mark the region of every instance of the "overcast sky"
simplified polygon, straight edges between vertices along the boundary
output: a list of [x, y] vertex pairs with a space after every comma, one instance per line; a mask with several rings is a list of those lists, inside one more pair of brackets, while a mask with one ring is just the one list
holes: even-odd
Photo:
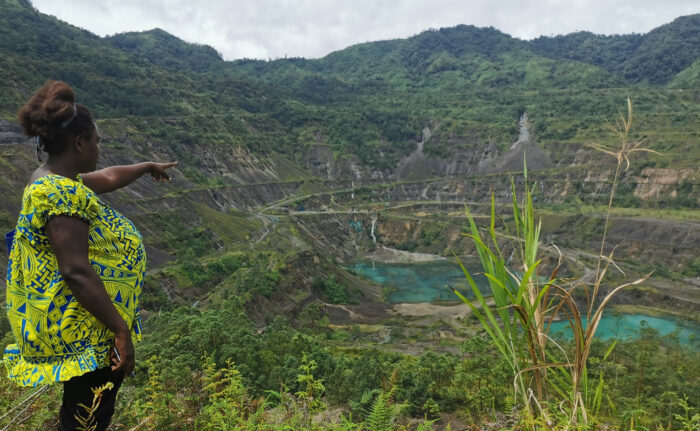
[[492, 26], [515, 37], [529, 39], [542, 35], [564, 34], [580, 30], [603, 34], [644, 33], [677, 17], [700, 12], [699, 0], [385, 0], [212, 0], [204, 1], [182, 0], [30, 0], [38, 10], [102, 36], [123, 32], [147, 30], [158, 27], [187, 41], [211, 45], [221, 53], [225, 59], [295, 57], [317, 58], [355, 43], [408, 37], [427, 29], [469, 24], [481, 27]]

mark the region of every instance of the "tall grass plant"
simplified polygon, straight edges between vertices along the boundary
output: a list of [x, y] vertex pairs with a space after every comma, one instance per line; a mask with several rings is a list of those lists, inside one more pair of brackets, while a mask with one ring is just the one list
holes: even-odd
[[[559, 259], [545, 278], [541, 276], [541, 221], [535, 218], [533, 200], [534, 185], [528, 188], [526, 164], [524, 168], [525, 190], [520, 202], [517, 196], [515, 183], [511, 181], [513, 220], [512, 226], [505, 225], [503, 230], [496, 230], [497, 215], [495, 199], [492, 195], [489, 227], [480, 229], [468, 208], [469, 232], [464, 234], [473, 240], [489, 285], [490, 299], [481, 292], [474, 281], [472, 274], [459, 262], [475, 298], [469, 299], [453, 288], [454, 293], [468, 304], [500, 353], [507, 361], [512, 371], [514, 398], [523, 411], [523, 418], [530, 418], [523, 424], [532, 429], [542, 426], [567, 429], [585, 427], [591, 424], [603, 401], [604, 376], [602, 370], [595, 375], [589, 375], [588, 360], [595, 334], [606, 306], [614, 295], [627, 286], [642, 283], [648, 276], [607, 289], [603, 282], [611, 266], [620, 269], [614, 262], [614, 248], [606, 255], [606, 242], [613, 202], [621, 173], [630, 167], [630, 155], [635, 152], [652, 151], [642, 147], [643, 141], [630, 141], [633, 114], [632, 102], [627, 99], [627, 115], [620, 114], [615, 129], [619, 139], [619, 146], [615, 148], [592, 143], [591, 148], [614, 157], [617, 162], [605, 218], [594, 278], [591, 284], [581, 280], [571, 282], [557, 278], [564, 256], [555, 245], [550, 248]], [[568, 319], [572, 332], [573, 348], [568, 351], [549, 337], [550, 324], [556, 319]], [[513, 244], [515, 259], [506, 258], [503, 250], [506, 240]], [[584, 290], [585, 304], [581, 305], [573, 296], [577, 290]], [[605, 361], [615, 347], [614, 341], [603, 356]]]

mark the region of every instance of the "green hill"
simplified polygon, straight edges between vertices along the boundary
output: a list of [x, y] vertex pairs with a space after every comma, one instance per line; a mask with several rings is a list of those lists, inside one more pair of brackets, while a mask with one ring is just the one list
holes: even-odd
[[291, 59], [272, 62], [256, 61], [234, 61], [231, 69], [244, 72], [251, 76], [257, 76], [269, 82], [286, 86], [301, 82], [313, 75], [319, 79], [334, 79], [352, 86], [352, 91], [426, 91], [433, 92], [485, 88], [508, 88], [529, 89], [545, 87], [549, 88], [582, 87], [621, 86], [621, 80], [602, 70], [567, 61], [552, 61], [535, 54], [529, 50], [527, 43], [511, 37], [492, 28], [479, 28], [464, 25], [455, 27], [427, 31], [407, 39], [359, 44], [330, 54], [319, 60]]
[[[11, 119], [30, 92], [49, 78], [67, 81], [74, 87], [80, 100], [96, 112], [99, 118], [120, 117], [131, 115], [146, 116], [186, 115], [216, 105], [220, 98], [226, 98], [228, 111], [261, 99], [259, 86], [252, 82], [242, 82], [223, 77], [210, 81], [190, 76], [183, 70], [173, 70], [154, 66], [151, 62], [117, 48], [110, 43], [113, 39], [101, 38], [36, 11], [26, 0], [0, 2], [0, 24], [5, 31], [0, 36], [0, 43], [4, 66], [0, 71], [2, 91], [0, 97], [0, 116]], [[170, 51], [163, 58], [177, 59], [178, 52]], [[162, 40], [169, 40], [163, 32], [156, 34]], [[201, 51], [190, 46], [188, 55]]]
[[123, 33], [108, 37], [107, 41], [117, 48], [162, 67], [184, 71], [201, 72], [210, 70], [224, 62], [220, 54], [210, 46], [187, 43], [160, 29], [154, 29], [149, 31], [137, 33]]
[[696, 60], [695, 62], [674, 77], [672, 81], [669, 82], [668, 86], [672, 88], [685, 89], [694, 89], [700, 87], [700, 60]]
[[[494, 144], [503, 151], [516, 137], [519, 114], [527, 110], [542, 144], [594, 136], [605, 141], [613, 136], [606, 132], [608, 119], [615, 115], [627, 96], [634, 97], [639, 114], [657, 116], [650, 123], [659, 123], [665, 115], [686, 116], [679, 133], [689, 133], [697, 123], [695, 108], [682, 102], [689, 96], [666, 93], [663, 87], [637, 87], [626, 80], [657, 84], [697, 57], [693, 36], [697, 36], [698, 16], [682, 17], [647, 34], [609, 37], [581, 34], [524, 42], [491, 28], [478, 28], [466, 25], [427, 31], [406, 39], [359, 44], [318, 59], [242, 60], [225, 63], [211, 47], [189, 44], [158, 29], [100, 38], [35, 11], [27, 1], [4, 1], [0, 10], [0, 23], [6, 30], [0, 37], [0, 49], [6, 65], [0, 72], [0, 116], [10, 120], [28, 93], [49, 77], [69, 81], [82, 101], [95, 110], [98, 118], [149, 117], [193, 118], [174, 135], [155, 120], [149, 128], [136, 128], [154, 140], [194, 142], [209, 139], [224, 142], [242, 142], [259, 155], [274, 151], [293, 157], [302, 148], [320, 144], [327, 145], [343, 159], [353, 158], [368, 171], [380, 171], [382, 176], [394, 176], [398, 162], [412, 152], [425, 124], [437, 125], [432, 145], [425, 149], [434, 156], [447, 157], [472, 146]], [[642, 61], [642, 52], [655, 56], [648, 72], [634, 66]], [[685, 46], [677, 63], [664, 61], [665, 56], [675, 56]], [[232, 126], [241, 119], [252, 125], [253, 129]], [[656, 64], [661, 61], [668, 67], [662, 71]], [[637, 76], [624, 71], [637, 70]]]
[[530, 43], [534, 52], [555, 59], [569, 59], [599, 66], [613, 73], [620, 75], [632, 83], [646, 83], [654, 85], [664, 85], [676, 75], [691, 65], [700, 56], [700, 14], [696, 14], [677, 18], [672, 22], [661, 26], [644, 35], [640, 34], [603, 36], [585, 32], [579, 32], [567, 35], [552, 37], [538, 37]]

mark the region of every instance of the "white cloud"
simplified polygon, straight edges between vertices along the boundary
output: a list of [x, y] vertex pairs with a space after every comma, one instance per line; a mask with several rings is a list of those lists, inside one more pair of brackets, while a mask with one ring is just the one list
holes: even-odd
[[515, 37], [529, 39], [540, 35], [563, 34], [583, 30], [604, 34], [644, 33], [677, 17], [700, 12], [700, 7], [695, 0], [549, 0], [524, 2], [517, 0], [310, 0], [274, 0], [242, 1], [210, 0], [206, 2], [194, 2], [190, 0], [32, 0], [38, 10], [103, 36], [126, 31], [141, 31], [159, 27], [187, 41], [211, 45], [223, 54], [224, 59], [296, 56], [315, 58], [360, 42], [408, 37], [427, 29], [465, 24], [494, 27]]

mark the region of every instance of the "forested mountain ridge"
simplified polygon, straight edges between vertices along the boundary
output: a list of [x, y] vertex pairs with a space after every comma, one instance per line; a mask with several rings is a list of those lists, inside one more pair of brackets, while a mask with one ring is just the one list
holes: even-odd
[[221, 56], [212, 46], [187, 43], [159, 28], [148, 31], [135, 33], [121, 33], [106, 38], [110, 43], [119, 49], [164, 67], [197, 72], [210, 71], [224, 61]]
[[577, 81], [579, 85], [596, 87], [601, 86], [620, 85], [619, 80], [604, 71], [581, 64], [574, 65], [567, 61], [551, 62], [530, 51], [526, 42], [511, 37], [495, 29], [463, 25], [455, 27], [430, 30], [406, 39], [364, 43], [335, 52], [317, 60], [286, 60], [289, 66], [285, 68], [274, 63], [242, 61], [233, 62], [232, 66], [234, 70], [250, 71], [263, 78], [274, 82], [280, 79], [289, 80], [290, 75], [298, 74], [303, 80], [306, 73], [332, 77], [343, 82], [356, 85], [361, 82], [377, 91], [406, 91], [427, 90], [438, 91], [484, 88], [537, 88], [543, 85], [549, 88], [563, 88]]
[[[427, 31], [407, 39], [365, 43], [335, 52], [319, 60], [296, 59], [223, 61], [211, 47], [188, 44], [160, 30], [100, 38], [39, 13], [25, 0], [5, 0], [2, 7], [3, 43], [1, 48], [7, 67], [3, 68], [0, 116], [10, 120], [27, 93], [49, 76], [71, 82], [83, 101], [94, 109], [100, 119], [139, 116], [209, 117], [178, 132], [181, 137], [194, 142], [218, 133], [198, 128], [198, 123], [234, 130], [249, 149], [261, 155], [273, 150], [292, 158], [300, 145], [308, 155], [319, 154], [313, 145], [322, 144], [341, 154], [341, 161], [313, 160], [302, 167], [320, 173], [314, 166], [332, 164], [326, 178], [345, 177], [357, 164], [364, 177], [395, 177], [401, 159], [412, 153], [425, 125], [433, 123], [432, 145], [425, 145], [426, 154], [445, 159], [473, 146], [495, 145], [502, 151], [517, 135], [517, 120], [521, 112], [529, 111], [535, 134], [542, 139], [572, 139], [603, 126], [616, 112], [626, 96], [639, 91], [604, 61], [587, 60], [586, 47], [592, 43], [569, 43], [577, 35], [521, 41], [492, 28], [478, 28], [466, 25]], [[645, 35], [620, 36], [622, 41], [635, 40], [620, 48], [594, 48], [606, 58], [624, 58], [628, 65], [635, 58], [634, 50], [645, 43], [658, 55], [675, 56], [679, 45], [692, 45], [697, 32], [697, 16], [682, 17]], [[650, 111], [677, 112], [685, 97], [658, 88]], [[695, 49], [685, 49], [679, 64], [698, 58]], [[250, 127], [231, 129], [233, 117], [245, 120]], [[693, 74], [685, 73], [679, 83], [694, 85]], [[656, 83], [650, 74], [636, 80]], [[643, 114], [648, 107], [638, 101], [638, 112]], [[698, 121], [691, 107], [689, 121]], [[251, 126], [258, 136], [250, 136]]]
[[[491, 60], [504, 53], [516, 51], [527, 51], [553, 59], [571, 60], [600, 67], [632, 83], [643, 82], [655, 85], [664, 84], [693, 63], [698, 58], [700, 42], [700, 13], [678, 18], [645, 34], [612, 35], [608, 36], [579, 32], [557, 36], [542, 36], [530, 41], [519, 40], [492, 28], [479, 28], [467, 25], [429, 30], [409, 38], [359, 44], [337, 51], [317, 60], [288, 59], [294, 66], [313, 72], [323, 72], [327, 74], [342, 74], [344, 79], [351, 80], [356, 73], [362, 73], [361, 78], [366, 79], [402, 64], [418, 79], [421, 74], [457, 69], [460, 57], [467, 55], [481, 55]], [[211, 48], [189, 44], [175, 39], [165, 40], [161, 30], [152, 30], [148, 32], [119, 34], [109, 38], [115, 46], [147, 59], [155, 64], [166, 66], [168, 61], [175, 65], [174, 60], [189, 61], [194, 71], [219, 70], [224, 62]], [[173, 56], [169, 58], [158, 50], [171, 49]], [[239, 66], [250, 60], [230, 62]], [[162, 39], [157, 48], [152, 42], [158, 38]], [[257, 71], [266, 69], [260, 66]]]
[[536, 38], [530, 43], [534, 52], [553, 58], [565, 58], [596, 65], [622, 76], [631, 83], [641, 82], [656, 85], [667, 84], [677, 74], [689, 67], [700, 56], [700, 13], [677, 18], [672, 22], [661, 26], [645, 34], [601, 36], [588, 32], [579, 32], [561, 36]]
[[[13, 119], [17, 107], [26, 98], [26, 94], [39, 86], [48, 78], [65, 80], [77, 89], [82, 101], [96, 111], [99, 118], [112, 118], [133, 115], [146, 116], [161, 115], [186, 115], [221, 102], [218, 98], [226, 98], [229, 110], [263, 97], [257, 85], [252, 81], [240, 82], [231, 78], [201, 82], [181, 71], [153, 67], [152, 63], [113, 47], [107, 40], [38, 12], [25, 0], [4, 0], [0, 3], [1, 47], [4, 68], [0, 69], [3, 91], [0, 97], [0, 115], [7, 119]], [[266, 99], [274, 99], [274, 95], [266, 95]], [[218, 88], [216, 93], [212, 91], [212, 86]]]

